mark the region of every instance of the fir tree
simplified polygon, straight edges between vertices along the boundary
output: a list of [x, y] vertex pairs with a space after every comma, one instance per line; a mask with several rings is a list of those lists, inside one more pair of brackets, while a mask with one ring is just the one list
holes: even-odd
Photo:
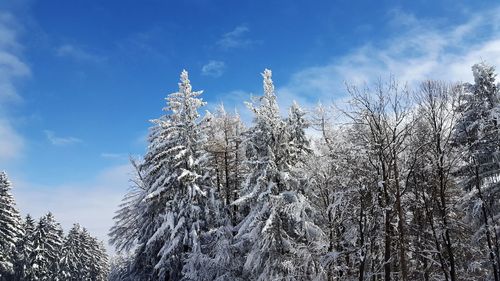
[[306, 143], [299, 144], [300, 123], [292, 122], [297, 117], [292, 113], [297, 113], [298, 109], [292, 110], [291, 122], [294, 126], [288, 126], [280, 116], [275, 94], [271, 71], [266, 69], [263, 74], [264, 95], [260, 99], [258, 105], [249, 104], [250, 109], [255, 113], [254, 127], [250, 128], [247, 144], [247, 157], [249, 165], [249, 172], [244, 185], [243, 195], [234, 203], [249, 208], [249, 213], [238, 226], [237, 243], [242, 249], [244, 256], [242, 277], [247, 279], [254, 280], [271, 280], [275, 279], [290, 280], [311, 280], [318, 273], [314, 245], [322, 237], [322, 232], [314, 223], [312, 219], [313, 210], [306, 197], [300, 191], [302, 187], [293, 169], [301, 155], [297, 154], [293, 158], [290, 153]]
[[69, 232], [65, 239], [60, 260], [60, 271], [61, 280], [74, 281], [83, 280], [102, 281], [107, 280], [107, 276], [109, 271], [108, 258], [103, 245], [97, 241], [97, 239], [91, 236], [86, 229], [82, 228], [76, 223]]
[[15, 259], [14, 250], [16, 247], [16, 242], [22, 237], [23, 233], [20, 216], [18, 211], [16, 208], [14, 199], [11, 193], [11, 184], [9, 181], [5, 172], [0, 172], [0, 280], [8, 280], [9, 278], [13, 278], [14, 272], [14, 265]]
[[[208, 198], [213, 198], [209, 176], [202, 170], [207, 159], [202, 147], [203, 135], [199, 117], [198, 109], [206, 103], [199, 97], [203, 91], [193, 91], [186, 71], [182, 71], [180, 78], [179, 91], [171, 94], [167, 98], [166, 115], [152, 121], [154, 125], [149, 136], [149, 147], [142, 163], [137, 167], [139, 177], [137, 186], [143, 187], [127, 198], [117, 218], [117, 224], [112, 230], [113, 242], [123, 249], [135, 246], [131, 274], [137, 280], [181, 280], [183, 267], [190, 254], [201, 252], [200, 239], [202, 232], [208, 227], [206, 217], [210, 211]], [[128, 239], [121, 240], [120, 236], [126, 232]], [[134, 221], [130, 221], [129, 215]]]
[[35, 222], [32, 217], [28, 214], [25, 219], [23, 223], [23, 227], [24, 233], [22, 237], [18, 242], [16, 246], [16, 262], [15, 266], [16, 278], [18, 280], [26, 280], [32, 270], [30, 262], [30, 257], [34, 249], [33, 246], [33, 236], [35, 229]]
[[63, 236], [62, 229], [59, 224], [55, 220], [52, 214], [50, 213], [41, 218], [38, 223], [33, 234], [33, 251], [31, 254], [30, 260], [32, 271], [28, 276], [28, 279], [39, 280], [48, 280], [55, 281], [60, 280], [59, 272], [59, 260]]
[[[152, 135], [148, 153], [145, 158], [145, 168], [149, 171], [147, 180], [153, 184], [149, 186], [147, 201], [156, 205], [159, 201], [163, 204], [160, 215], [163, 220], [148, 242], [154, 244], [160, 237], [163, 244], [158, 254], [161, 258], [155, 266], [160, 279], [180, 280], [182, 269], [189, 254], [201, 252], [200, 239], [201, 234], [206, 227], [207, 198], [210, 192], [204, 173], [203, 168], [206, 158], [202, 150], [202, 143], [203, 137], [199, 121], [198, 108], [206, 104], [199, 97], [203, 91], [192, 91], [187, 71], [182, 71], [179, 86], [179, 91], [168, 96], [165, 111], [169, 113], [162, 118], [154, 121], [159, 127], [158, 133]], [[158, 179], [153, 173], [159, 169], [164, 174]]]
[[70, 230], [64, 240], [64, 243], [62, 247], [60, 263], [60, 274], [65, 280], [72, 281], [81, 280], [80, 271], [83, 267], [81, 260], [81, 248], [80, 233], [81, 229], [79, 224], [75, 224]]

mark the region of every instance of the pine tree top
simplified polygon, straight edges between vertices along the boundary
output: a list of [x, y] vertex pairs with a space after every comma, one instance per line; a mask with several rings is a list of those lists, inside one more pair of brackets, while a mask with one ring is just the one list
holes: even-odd
[[5, 171], [0, 171], [0, 192], [8, 192], [11, 188], [11, 184]]

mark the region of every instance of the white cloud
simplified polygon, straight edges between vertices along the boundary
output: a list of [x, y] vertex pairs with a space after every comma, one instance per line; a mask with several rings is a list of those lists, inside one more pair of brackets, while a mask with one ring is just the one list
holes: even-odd
[[8, 161], [18, 158], [21, 154], [22, 150], [24, 146], [24, 141], [23, 137], [16, 132], [12, 127], [8, 120], [0, 118], [0, 166], [6, 166]]
[[226, 64], [223, 61], [211, 60], [206, 64], [204, 65], [203, 66], [201, 70], [202, 75], [209, 76], [216, 78], [222, 76], [226, 68]]
[[56, 50], [56, 55], [60, 57], [65, 57], [73, 59], [78, 61], [101, 62], [105, 60], [105, 58], [101, 56], [93, 54], [85, 50], [80, 47], [70, 44], [65, 44], [61, 46], [59, 46]]
[[62, 137], [56, 136], [54, 132], [49, 130], [44, 130], [47, 139], [52, 145], [61, 146], [79, 143], [83, 142], [82, 141], [82, 140], [78, 138], [70, 136], [66, 137]]
[[223, 49], [242, 48], [251, 46], [255, 44], [259, 43], [259, 41], [253, 40], [246, 37], [246, 35], [251, 31], [248, 27], [244, 25], [240, 25], [233, 30], [222, 35], [222, 37], [215, 43]]
[[103, 158], [110, 159], [118, 159], [123, 160], [127, 158], [127, 156], [126, 154], [118, 153], [101, 153], [101, 155], [99, 155]]
[[21, 99], [16, 90], [15, 83], [17, 79], [31, 75], [30, 69], [26, 63], [21, 58], [19, 54], [22, 48], [18, 41], [18, 27], [14, 16], [8, 13], [0, 11], [0, 106], [4, 103], [10, 101], [17, 101]]
[[7, 104], [11, 102], [17, 102], [22, 100], [16, 88], [16, 84], [20, 78], [28, 77], [31, 73], [29, 66], [22, 60], [21, 55], [22, 47], [18, 40], [19, 32], [19, 27], [14, 16], [6, 12], [0, 11], [0, 165], [5, 168], [11, 161], [20, 157], [22, 153], [25, 143], [24, 138], [13, 127], [11, 119], [7, 114], [8, 107]]
[[389, 25], [403, 29], [397, 35], [377, 44], [373, 43], [367, 43], [342, 56], [332, 58], [326, 64], [307, 67], [293, 74], [287, 84], [277, 90], [280, 100], [286, 100], [289, 104], [293, 99], [306, 106], [312, 106], [319, 100], [327, 102], [341, 98], [345, 92], [344, 82], [359, 84], [365, 82], [370, 83], [379, 78], [387, 78], [392, 75], [401, 82], [415, 85], [419, 82], [426, 79], [436, 79], [454, 81], [472, 81], [471, 65], [483, 60], [500, 68], [500, 10], [500, 8], [478, 14], [471, 14], [459, 25], [442, 27], [439, 22], [419, 19], [412, 15], [396, 10], [390, 12], [391, 18]]
[[[12, 178], [13, 186], [13, 191], [18, 207], [24, 215], [28, 213], [37, 218], [51, 211], [66, 231], [71, 227], [73, 223], [79, 223], [89, 231], [107, 244], [108, 239], [107, 235], [110, 228], [113, 224], [113, 217], [123, 196], [127, 191], [130, 184], [129, 180], [132, 168], [128, 163], [107, 168], [99, 173], [95, 178], [86, 182], [72, 183], [65, 183], [53, 187], [37, 185], [17, 178]], [[112, 251], [108, 245], [108, 249]]]

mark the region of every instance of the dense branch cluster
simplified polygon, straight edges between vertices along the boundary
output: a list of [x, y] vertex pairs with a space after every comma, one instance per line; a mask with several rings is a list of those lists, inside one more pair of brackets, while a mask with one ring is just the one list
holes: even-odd
[[14, 198], [10, 192], [11, 185], [5, 173], [0, 171], [0, 281], [33, 281], [37, 280], [58, 281], [79, 281], [83, 280], [96, 281], [107, 280], [109, 268], [108, 259], [104, 245], [76, 223], [65, 237], [62, 228], [50, 212], [36, 222], [29, 214], [23, 220], [15, 206]]
[[222, 106], [200, 117], [199, 110], [206, 104], [200, 97], [202, 91], [193, 91], [186, 71], [182, 72], [178, 91], [168, 96], [164, 115], [152, 121], [147, 152], [141, 160], [133, 162], [136, 172], [132, 187], [120, 206], [110, 233], [111, 241], [121, 255], [112, 261], [110, 280], [418, 280], [500, 280], [500, 94], [493, 67], [481, 62], [473, 66], [474, 84], [425, 81], [413, 89], [392, 79], [365, 86], [346, 85], [349, 101], [344, 105], [320, 106], [307, 112], [294, 103], [284, 118], [280, 111], [270, 69], [262, 72], [264, 93], [247, 104], [254, 117], [249, 127], [242, 123], [238, 115], [229, 113]]

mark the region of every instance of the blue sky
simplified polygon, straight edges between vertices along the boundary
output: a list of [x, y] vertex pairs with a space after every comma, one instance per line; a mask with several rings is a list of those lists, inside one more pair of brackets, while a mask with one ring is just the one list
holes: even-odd
[[22, 0], [0, 2], [0, 169], [6, 169], [15, 185], [14, 191], [20, 208], [37, 216], [51, 209], [66, 228], [77, 220], [103, 239], [111, 223], [112, 213], [128, 186], [128, 155], [141, 155], [145, 150], [148, 120], [160, 116], [166, 94], [176, 90], [179, 72], [184, 68], [188, 70], [194, 89], [203, 89], [205, 99], [212, 104], [223, 102], [229, 107], [238, 109], [244, 118], [250, 118], [242, 103], [252, 94], [261, 94], [261, 70], [272, 68], [281, 106], [285, 106], [296, 100], [308, 108], [319, 100], [326, 103], [344, 98], [343, 81], [360, 83], [394, 74], [399, 80], [414, 84], [426, 78], [467, 81], [471, 79], [470, 65], [483, 59], [500, 67], [500, 5], [493, 1], [223, 1], [216, 0], [154, 1]]

